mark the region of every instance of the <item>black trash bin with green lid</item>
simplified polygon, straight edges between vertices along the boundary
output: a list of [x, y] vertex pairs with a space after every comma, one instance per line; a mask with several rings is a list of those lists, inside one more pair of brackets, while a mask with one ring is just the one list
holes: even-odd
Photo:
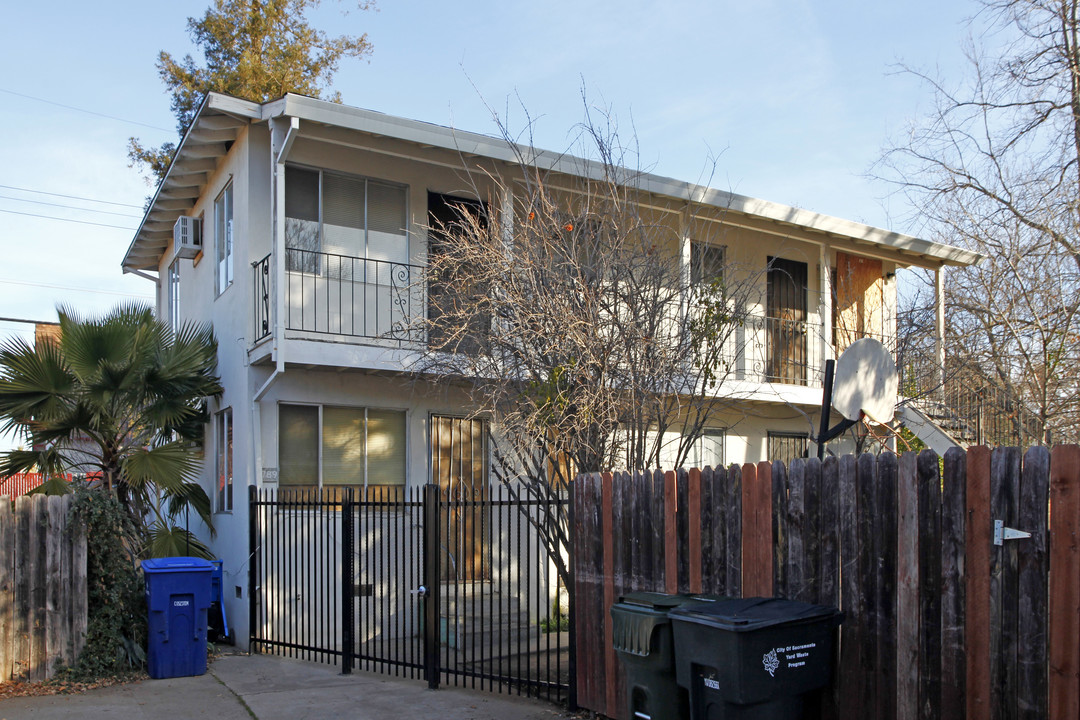
[[687, 603], [701, 604], [710, 600], [701, 596], [679, 595], [649, 592], [637, 592], [624, 595], [611, 608], [613, 628], [613, 646], [626, 669], [626, 713], [631, 720], [682, 720], [688, 717], [688, 692], [677, 684], [673, 637], [668, 611]]
[[674, 635], [678, 684], [689, 691], [690, 717], [694, 720], [797, 720], [802, 719], [803, 695], [829, 684], [836, 630], [844, 616], [836, 608], [776, 598], [745, 598], [687, 605], [672, 609], [669, 615]]

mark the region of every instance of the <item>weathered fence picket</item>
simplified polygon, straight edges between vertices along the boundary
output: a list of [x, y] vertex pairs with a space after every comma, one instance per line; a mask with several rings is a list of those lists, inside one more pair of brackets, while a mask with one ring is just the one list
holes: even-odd
[[0, 499], [0, 682], [11, 680], [38, 682], [52, 677], [63, 666], [73, 664], [83, 646], [87, 624], [86, 581], [86, 534], [81, 527], [67, 523], [72, 497], [19, 496], [14, 503], [4, 494]]
[[[1080, 716], [1080, 446], [1059, 447], [950, 450], [943, 459], [932, 453], [812, 459], [666, 473], [581, 475], [574, 486], [578, 704], [613, 717], [622, 717], [624, 677], [610, 645], [610, 605], [628, 590], [708, 593], [732, 596], [774, 595], [839, 606], [847, 615], [840, 629], [832, 688], [807, 700], [816, 715], [829, 717], [1006, 719]], [[994, 541], [994, 522], [1031, 533], [1030, 539]]]

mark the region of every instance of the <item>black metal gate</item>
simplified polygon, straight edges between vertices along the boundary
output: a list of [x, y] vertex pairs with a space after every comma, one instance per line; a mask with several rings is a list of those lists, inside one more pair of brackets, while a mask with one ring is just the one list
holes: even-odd
[[[339, 665], [346, 674], [355, 668], [426, 680], [431, 688], [442, 683], [570, 701], [573, 657], [569, 629], [569, 595], [558, 579], [556, 564], [535, 529], [554, 510], [566, 511], [565, 498], [556, 509], [551, 502], [519, 498], [500, 485], [476, 497], [454, 497], [434, 484], [423, 488], [333, 489], [250, 489], [250, 641], [252, 650]], [[448, 543], [450, 533], [469, 533], [468, 543]], [[458, 572], [461, 563], [477, 564], [484, 572]], [[471, 547], [469, 558], [456, 557], [456, 547]], [[462, 524], [461, 517], [484, 519]]]

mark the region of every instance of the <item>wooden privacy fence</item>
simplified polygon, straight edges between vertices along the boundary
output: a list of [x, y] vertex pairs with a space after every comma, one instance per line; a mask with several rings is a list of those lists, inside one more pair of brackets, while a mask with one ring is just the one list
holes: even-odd
[[7, 495], [0, 497], [0, 681], [17, 680], [35, 682], [51, 678], [59, 667], [73, 664], [83, 646], [88, 616], [86, 588], [87, 546], [85, 531], [80, 524], [68, 522], [72, 496], [20, 496], [13, 504]]
[[[613, 717], [623, 717], [624, 676], [612, 648], [611, 604], [628, 591], [700, 592], [731, 596], [779, 596], [840, 607], [848, 615], [841, 628], [831, 688], [810, 700], [824, 718], [1075, 718], [1080, 716], [1080, 447], [1060, 446], [1053, 448], [952, 449], [941, 465], [934, 452], [853, 456], [746, 465], [714, 470], [579, 476], [574, 487], [574, 571], [579, 705]], [[997, 521], [1006, 539], [1010, 528], [1032, 533], [1030, 538], [994, 540]]]

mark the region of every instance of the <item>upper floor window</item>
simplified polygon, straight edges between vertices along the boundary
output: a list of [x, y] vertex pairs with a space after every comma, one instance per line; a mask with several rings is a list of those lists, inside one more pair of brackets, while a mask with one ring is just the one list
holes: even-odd
[[690, 266], [690, 277], [692, 285], [696, 287], [702, 284], [722, 280], [725, 261], [725, 253], [726, 247], [693, 241], [690, 247], [691, 251]]
[[[286, 266], [289, 271], [336, 274], [346, 267], [352, 276], [364, 272], [366, 282], [376, 282], [375, 274], [389, 276], [388, 263], [408, 263], [407, 189], [403, 186], [331, 172], [288, 166], [286, 171], [285, 211], [286, 219]], [[355, 258], [376, 263], [355, 263]]]
[[230, 182], [215, 201], [214, 210], [216, 252], [216, 289], [218, 295], [223, 292], [233, 283], [234, 254], [233, 231], [233, 187]]
[[169, 267], [168, 272], [167, 296], [168, 318], [170, 327], [175, 331], [179, 329], [180, 323], [180, 286], [179, 263], [174, 261]]

